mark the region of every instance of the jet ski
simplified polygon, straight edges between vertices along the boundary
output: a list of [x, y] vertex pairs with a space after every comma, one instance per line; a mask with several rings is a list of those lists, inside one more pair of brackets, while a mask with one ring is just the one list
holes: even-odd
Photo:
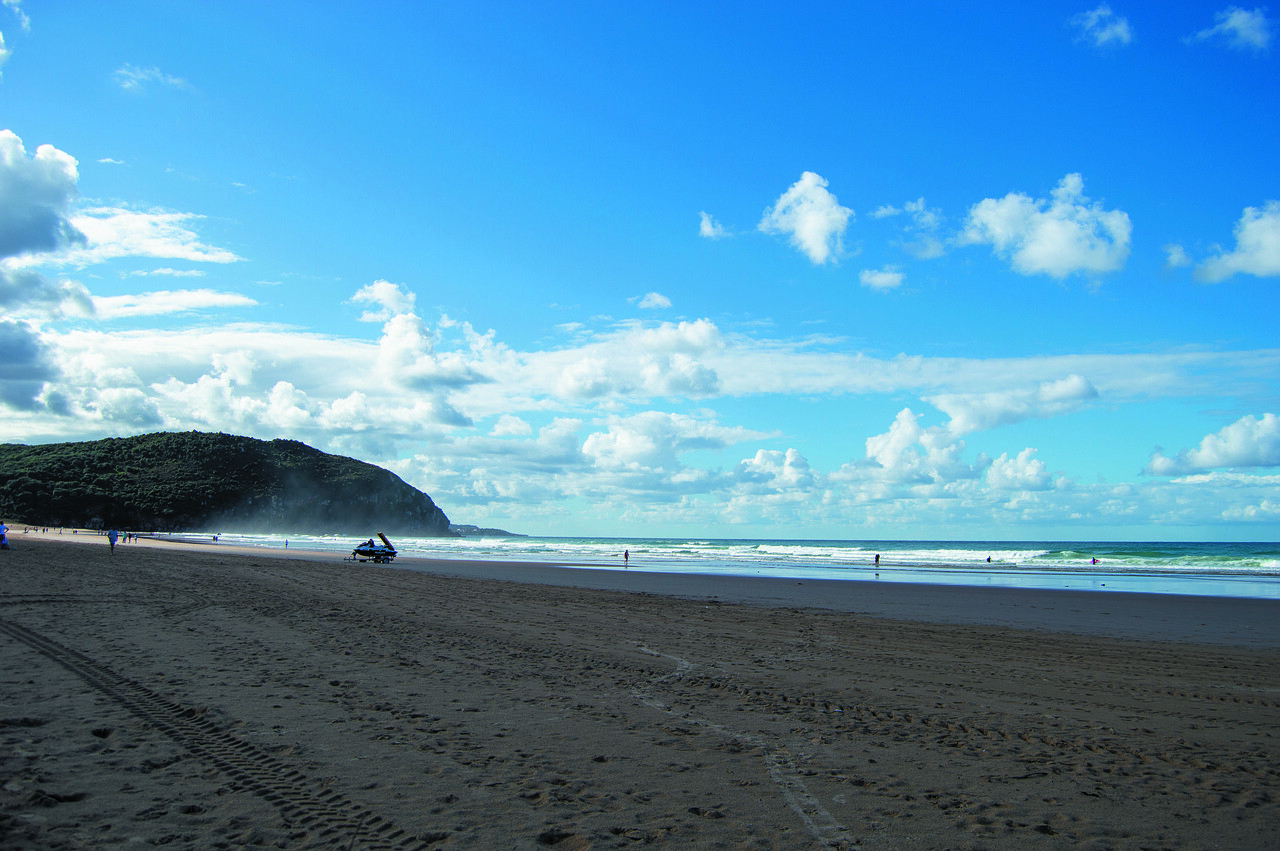
[[379, 532], [377, 537], [381, 540], [381, 544], [376, 543], [371, 539], [355, 547], [352, 552], [352, 559], [362, 562], [371, 561], [378, 564], [386, 564], [391, 562], [398, 553], [383, 533]]

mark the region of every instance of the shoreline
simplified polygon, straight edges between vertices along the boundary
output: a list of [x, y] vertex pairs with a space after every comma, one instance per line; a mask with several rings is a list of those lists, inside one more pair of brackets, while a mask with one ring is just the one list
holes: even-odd
[[[975, 586], [849, 579], [794, 579], [781, 577], [702, 574], [604, 568], [589, 563], [437, 558], [399, 555], [391, 565], [367, 565], [373, 569], [424, 573], [470, 579], [667, 596], [718, 603], [734, 603], [774, 608], [814, 609], [904, 621], [1001, 627], [1156, 641], [1189, 642], [1280, 650], [1280, 600], [1238, 597]], [[359, 565], [341, 552], [249, 546], [191, 539], [143, 536], [121, 548], [142, 546], [297, 561]], [[101, 533], [82, 530], [75, 535], [30, 534], [74, 544], [107, 544]]]

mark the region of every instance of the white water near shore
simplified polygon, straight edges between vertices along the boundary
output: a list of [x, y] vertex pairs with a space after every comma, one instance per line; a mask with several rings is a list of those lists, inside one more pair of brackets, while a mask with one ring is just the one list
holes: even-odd
[[[650, 539], [515, 537], [427, 538], [393, 538], [400, 555], [424, 558], [530, 562], [634, 571], [807, 579], [833, 579], [968, 586], [1156, 593], [1280, 600], [1280, 544], [1264, 543], [845, 541], [765, 539]], [[219, 536], [222, 542], [253, 547], [290, 548], [348, 554], [359, 541], [351, 537], [225, 532]], [[172, 537], [209, 541], [211, 536], [185, 535]], [[623, 551], [631, 556], [624, 564]]]

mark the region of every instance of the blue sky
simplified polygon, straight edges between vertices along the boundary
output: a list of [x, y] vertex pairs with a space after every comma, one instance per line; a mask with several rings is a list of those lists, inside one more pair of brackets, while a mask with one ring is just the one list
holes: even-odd
[[1280, 532], [1280, 136], [1277, 10], [1215, 3], [865, 4], [481, 3], [0, 2], [0, 441], [36, 443], [191, 429], [294, 439], [389, 468], [433, 496], [453, 520], [546, 534], [839, 537], [1275, 540]]

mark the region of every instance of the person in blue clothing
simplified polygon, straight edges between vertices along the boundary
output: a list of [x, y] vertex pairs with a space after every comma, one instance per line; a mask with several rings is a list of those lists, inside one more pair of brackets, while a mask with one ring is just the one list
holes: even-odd
[[0, 520], [0, 549], [8, 549], [9, 547], [7, 540], [7, 535], [8, 527]]
[[111, 554], [114, 555], [114, 551], [119, 535], [119, 533], [113, 528], [107, 534], [111, 550]]

